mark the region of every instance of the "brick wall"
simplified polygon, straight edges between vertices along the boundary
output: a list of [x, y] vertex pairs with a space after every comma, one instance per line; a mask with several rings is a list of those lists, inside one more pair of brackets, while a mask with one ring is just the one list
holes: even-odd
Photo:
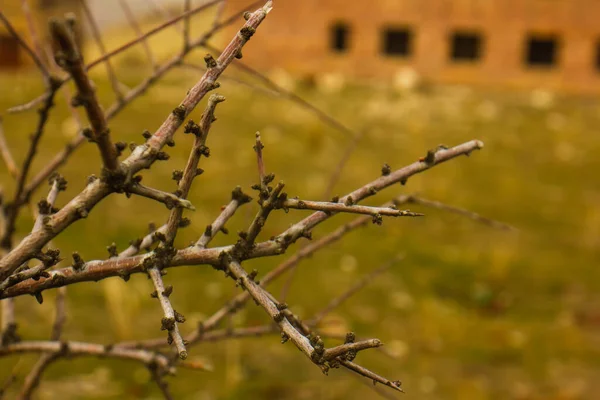
[[[568, 92], [600, 93], [600, 67], [597, 62], [600, 38], [600, 0], [382, 0], [360, 1], [334, 0], [276, 0], [274, 9], [244, 52], [245, 62], [264, 71], [274, 68], [282, 68], [298, 76], [314, 75], [333, 72], [355, 77], [389, 80], [404, 66], [413, 67], [427, 82], [462, 83], [482, 85], [527, 88], [541, 87]], [[335, 51], [332, 47], [333, 27], [337, 23], [347, 31], [345, 51]], [[391, 30], [396, 52], [409, 53], [392, 55], [383, 53], [385, 29]], [[242, 9], [251, 2], [247, 0], [228, 0], [228, 13]], [[452, 38], [455, 33], [461, 34], [455, 38], [459, 60], [452, 59]]]

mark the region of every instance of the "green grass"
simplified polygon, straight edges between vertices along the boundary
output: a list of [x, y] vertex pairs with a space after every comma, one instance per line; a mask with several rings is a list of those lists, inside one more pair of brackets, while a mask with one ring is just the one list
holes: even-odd
[[[299, 87], [300, 95], [355, 129], [366, 131], [333, 192], [343, 194], [377, 177], [384, 162], [396, 168], [409, 164], [439, 144], [453, 145], [475, 138], [485, 141], [484, 150], [439, 166], [378, 195], [366, 204], [379, 204], [400, 193], [414, 193], [475, 211], [518, 227], [519, 233], [497, 231], [451, 214], [415, 206], [411, 209], [427, 213], [424, 219], [385, 220], [383, 227], [368, 226], [300, 264], [288, 301], [295, 313], [307, 318], [366, 273], [401, 251], [407, 258], [340, 307], [327, 319], [329, 330], [381, 338], [397, 359], [376, 351], [362, 353], [357, 360], [384, 375], [401, 380], [411, 399], [592, 399], [600, 387], [600, 270], [600, 157], [600, 103], [592, 99], [558, 98], [547, 108], [532, 107], [529, 94], [476, 91], [463, 88], [434, 88], [424, 92], [402, 93], [376, 87], [354, 86], [328, 95], [311, 88]], [[219, 91], [229, 99], [217, 109], [218, 118], [208, 140], [212, 155], [200, 163], [205, 172], [195, 183], [190, 198], [199, 211], [187, 214], [193, 225], [182, 231], [177, 243], [183, 245], [198, 237], [228, 199], [234, 185], [247, 189], [256, 181], [254, 133], [260, 129], [264, 141], [267, 170], [286, 182], [288, 193], [310, 199], [321, 199], [331, 174], [351, 140], [292, 103], [225, 82]], [[276, 336], [196, 346], [190, 355], [211, 361], [215, 372], [181, 371], [169, 381], [178, 399], [239, 399], [363, 399], [377, 396], [364, 382], [336, 369], [326, 378], [290, 344], [282, 345]], [[141, 274], [126, 283], [117, 278], [68, 288], [69, 319], [64, 338], [107, 343], [160, 336], [160, 307], [150, 296], [151, 283]], [[146, 232], [147, 221], [164, 222], [169, 211], [146, 200], [114, 195], [95, 208], [88, 219], [75, 224], [53, 242], [66, 258], [75, 249], [87, 260], [105, 256], [105, 247], [114, 241], [120, 249]], [[47, 373], [40, 389], [41, 398], [51, 398], [59, 392], [70, 398], [145, 398], [158, 395], [142, 365], [108, 360], [79, 359], [56, 363]], [[189, 321], [181, 328], [187, 332], [240, 289], [207, 266], [172, 269], [165, 279], [176, 288], [170, 299]], [[114, 140], [141, 142], [142, 129], [155, 130], [198, 76], [177, 70], [110, 123]], [[49, 291], [41, 307], [30, 296], [18, 299], [20, 331], [24, 339], [47, 338], [53, 314], [53, 293]], [[95, 147], [86, 144], [61, 171], [69, 181], [69, 191], [59, 197], [59, 206], [84, 187], [86, 175], [98, 172], [98, 156]], [[61, 98], [40, 147], [36, 170], [67, 141], [73, 127]], [[167, 190], [175, 189], [170, 170], [183, 167], [192, 140], [178, 132], [171, 160], [144, 173], [144, 183]], [[28, 75], [0, 77], [5, 96], [0, 97], [0, 110], [38, 95], [40, 86]], [[19, 162], [22, 158], [36, 120], [35, 113], [5, 117], [5, 129]], [[21, 380], [37, 357], [28, 355], [0, 360], [0, 382], [16, 367]], [[277, 214], [270, 219], [261, 238], [278, 233], [306, 213], [291, 211], [289, 215]], [[233, 320], [237, 326], [267, 323], [261, 310], [251, 304]], [[255, 204], [240, 210], [229, 227], [232, 233], [248, 224], [255, 210]], [[264, 274], [284, 257], [247, 262]], [[112, 100], [107, 82], [96, 76], [97, 87], [106, 107]], [[316, 238], [349, 217], [339, 216], [314, 231]], [[143, 73], [122, 68], [125, 83], [133, 85]], [[8, 195], [14, 187], [2, 166], [0, 178]], [[27, 216], [18, 223], [20, 236], [28, 230], [32, 221]], [[214, 245], [230, 243], [234, 236], [220, 235]], [[271, 287], [279, 296], [281, 284]], [[198, 120], [200, 108], [191, 115]]]

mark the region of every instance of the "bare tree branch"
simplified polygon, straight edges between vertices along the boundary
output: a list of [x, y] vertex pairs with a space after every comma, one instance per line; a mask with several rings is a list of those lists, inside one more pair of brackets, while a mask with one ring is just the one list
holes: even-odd
[[374, 384], [376, 383], [380, 383], [398, 391], [403, 392], [400, 381], [391, 381], [365, 368], [350, 361], [340, 360], [340, 362], [343, 366], [352, 371], [369, 379], [373, 380]]
[[148, 41], [141, 30], [140, 26], [127, 1], [128, 0], [119, 0], [122, 9], [130, 25], [138, 37], [143, 38], [141, 41], [141, 44], [151, 65], [153, 70], [157, 70], [158, 65], [148, 43]]
[[225, 224], [234, 214], [240, 206], [251, 201], [251, 197], [243, 193], [239, 185], [232, 193], [232, 199], [213, 223], [207, 226], [204, 233], [201, 238], [197, 241], [196, 246], [200, 248], [204, 249], [216, 235], [219, 231], [223, 230]]
[[163, 355], [159, 353], [146, 350], [119, 348], [112, 346], [106, 346], [97, 344], [73, 341], [23, 341], [0, 347], [0, 356], [28, 353], [45, 353], [58, 354], [62, 356], [76, 357], [85, 356], [106, 357], [138, 361], [146, 365], [155, 364], [167, 371], [171, 371], [172, 369], [169, 359]]
[[[107, 52], [100, 33], [100, 30], [92, 13], [87, 3], [87, 0], [79, 0], [85, 15], [89, 23], [91, 33], [100, 51], [102, 56], [106, 56]], [[121, 91], [119, 82], [109, 57], [104, 60], [106, 66], [107, 74], [113, 90], [119, 101], [122, 99], [123, 95]], [[81, 69], [85, 74], [85, 68]], [[80, 93], [81, 89], [77, 83]], [[83, 67], [83, 64], [82, 59], [80, 61]], [[72, 75], [75, 80], [78, 79]]]
[[[61, 22], [57, 20], [51, 20], [50, 25], [50, 29], [53, 37], [58, 46], [58, 51], [56, 55], [57, 63], [66, 71], [70, 74], [75, 82], [78, 92], [73, 100], [73, 104], [81, 105], [85, 109], [87, 116], [92, 128], [91, 132], [84, 134], [91, 141], [96, 143], [100, 151], [104, 166], [109, 172], [115, 172], [118, 168], [117, 151], [110, 138], [110, 133], [104, 113], [100, 105], [86, 71], [81, 54], [75, 43], [72, 30], [66, 22]], [[81, 4], [86, 4], [83, 0]]]
[[479, 214], [465, 209], [449, 205], [437, 201], [426, 199], [416, 195], [402, 195], [394, 203], [411, 204], [417, 204], [432, 208], [450, 212], [463, 216], [486, 225], [503, 230], [517, 230], [513, 226], [482, 216]]
[[0, 9], [0, 20], [4, 25], [10, 35], [14, 37], [22, 48], [27, 52], [34, 62], [42, 74], [45, 82], [48, 83], [50, 80], [50, 75], [47, 69], [42, 61], [36, 53], [25, 41], [16, 31], [12, 25]]
[[9, 147], [6, 141], [6, 138], [4, 133], [3, 120], [0, 115], [0, 154], [8, 170], [10, 175], [14, 178], [18, 178], [19, 174], [18, 168], [15, 162]]
[[[272, 4], [269, 0], [265, 6], [252, 14], [244, 26], [226, 48], [216, 62], [216, 66], [210, 69], [188, 93], [182, 102], [169, 116], [145, 144], [136, 148], [132, 153], [121, 165], [124, 171], [130, 176], [153, 163], [162, 147], [171, 140], [175, 132], [182, 124], [185, 118], [208, 92], [218, 86], [216, 80], [235, 57], [252, 35], [271, 9]], [[4, 280], [20, 265], [29, 259], [31, 253], [39, 252], [40, 248], [71, 224], [85, 215], [100, 201], [112, 192], [116, 183], [110, 180], [98, 179], [88, 185], [84, 191], [77, 196], [57, 213], [52, 216], [48, 224], [48, 229], [25, 238], [10, 252], [0, 260], [0, 280]]]
[[325, 316], [344, 302], [357, 292], [359, 291], [392, 266], [405, 257], [402, 256], [396, 256], [395, 258], [377, 268], [365, 276], [360, 280], [339, 296], [330, 301], [328, 305], [314, 316], [309, 323], [314, 326], [318, 326]]
[[179, 358], [186, 359], [188, 355], [184, 341], [180, 334], [177, 322], [181, 323], [185, 322], [185, 318], [174, 310], [168, 298], [173, 288], [166, 289], [162, 280], [161, 272], [157, 267], [153, 267], [148, 270], [148, 273], [154, 285], [155, 289], [153, 296], [159, 299], [164, 315], [161, 321], [161, 330], [168, 330], [168, 343], [174, 343], [177, 350]]
[[[61, 353], [52, 353], [42, 355], [26, 377], [18, 399], [25, 400], [30, 399], [34, 391], [39, 385], [42, 376], [44, 372], [50, 365], [54, 361], [61, 357]], [[52, 332], [50, 340], [54, 341], [58, 341], [61, 335], [63, 326], [66, 320], [66, 311], [65, 304], [66, 288], [62, 287], [57, 291], [56, 304], [56, 311], [55, 320], [52, 328]]]
[[[110, 120], [122, 111], [127, 104], [129, 104], [143, 94], [169, 71], [180, 64], [187, 53], [176, 56], [157, 68], [151, 76], [147, 78], [138, 85], [125, 94], [122, 100], [116, 102], [106, 110], [105, 116], [107, 120]], [[66, 162], [68, 158], [86, 139], [83, 135], [78, 135], [60, 152], [33, 178], [21, 197], [20, 203], [26, 202], [32, 192], [36, 189], [58, 168]], [[208, 31], [192, 43], [189, 51], [205, 42], [215, 33], [221, 29], [236, 22], [241, 12], [235, 14], [217, 26]], [[192, 10], [191, 13], [201, 11], [211, 3], [207, 3], [201, 7]], [[123, 46], [113, 52], [115, 54], [128, 48]], [[163, 26], [149, 32], [157, 32], [165, 28], [164, 23]], [[87, 66], [88, 69], [97, 64], [92, 63]], [[150, 35], [148, 33], [144, 38]]]
[[347, 204], [332, 202], [325, 202], [291, 199], [287, 199], [279, 204], [284, 210], [292, 208], [302, 210], [304, 209], [311, 210], [321, 211], [325, 213], [348, 213], [370, 215], [374, 217], [374, 222], [379, 223], [381, 216], [400, 217], [404, 216], [411, 217], [416, 217], [423, 216], [424, 214], [412, 212], [407, 210], [399, 210], [394, 207], [396, 206], [386, 207], [376, 207], [355, 205], [350, 202]]
[[134, 183], [125, 189], [126, 193], [134, 194], [139, 196], [148, 198], [164, 204], [168, 209], [179, 208], [184, 208], [195, 212], [195, 208], [191, 202], [172, 193], [166, 192], [145, 186], [138, 183]]
[[[267, 76], [252, 68], [246, 64], [239, 61], [235, 61], [233, 66], [254, 77], [264, 84], [265, 86], [279, 94], [283, 97], [288, 99], [300, 105], [315, 115], [325, 123], [342, 133], [350, 137], [357, 137], [359, 134], [336, 119], [327, 113], [311, 104], [296, 94], [285, 89], [271, 80]], [[204, 44], [201, 46], [212, 52], [217, 52], [217, 49], [208, 44]]]
[[[162, 320], [162, 329], [169, 332], [168, 342], [174, 342], [181, 360], [187, 358], [187, 354], [184, 341], [179, 331], [178, 324], [184, 322], [185, 318], [174, 310], [168, 298], [172, 289], [165, 290], [161, 275], [161, 268], [169, 264], [169, 258], [174, 251], [173, 244], [182, 216], [181, 208], [175, 208], [170, 213], [162, 242], [156, 252], [160, 251], [161, 258], [157, 253], [155, 265], [147, 270], [154, 284], [156, 296], [160, 301], [164, 316]], [[194, 179], [198, 174], [198, 165], [201, 155], [207, 155], [206, 142], [211, 125], [216, 119], [214, 115], [217, 104], [226, 100], [223, 96], [212, 94], [209, 99], [207, 107], [201, 118], [199, 125], [190, 120], [185, 128], [185, 132], [193, 134], [195, 138], [186, 166], [178, 183], [178, 194], [185, 199], [188, 194]]]

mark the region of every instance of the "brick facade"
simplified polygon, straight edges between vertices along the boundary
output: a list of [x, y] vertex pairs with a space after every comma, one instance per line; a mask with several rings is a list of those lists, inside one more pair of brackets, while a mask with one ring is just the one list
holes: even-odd
[[[282, 68], [297, 76], [310, 76], [326, 73], [340, 73], [352, 77], [390, 80], [402, 67], [411, 66], [427, 81], [437, 83], [455, 83], [522, 88], [544, 88], [567, 92], [600, 93], [600, 0], [307, 0], [276, 0], [274, 9], [244, 52], [244, 60], [250, 65], [265, 71], [274, 68]], [[249, 0], [228, 0], [229, 13], [243, 9]]]

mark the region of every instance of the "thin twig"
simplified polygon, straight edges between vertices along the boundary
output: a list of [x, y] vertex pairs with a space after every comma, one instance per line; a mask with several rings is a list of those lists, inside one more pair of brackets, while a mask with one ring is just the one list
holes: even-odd
[[262, 149], [263, 150], [264, 146], [261, 140], [260, 132], [256, 132], [255, 137], [256, 138], [255, 143], [254, 149], [257, 157], [257, 163], [259, 179], [259, 183], [262, 193], [266, 193], [268, 196], [267, 187], [267, 182], [265, 182], [265, 168]]
[[[106, 111], [105, 115], [107, 120], [114, 118], [124, 107], [143, 94], [154, 84], [160, 80], [166, 73], [181, 63], [186, 54], [177, 55], [159, 67], [154, 73], [124, 95], [123, 101], [117, 101], [110, 107]], [[34, 177], [26, 188], [20, 200], [20, 204], [26, 202], [31, 194], [35, 190], [58, 168], [66, 162], [68, 158], [86, 139], [82, 134], [74, 138], [65, 146], [63, 150], [53, 157], [38, 174]], [[239, 12], [209, 31], [205, 32], [202, 36], [193, 42], [190, 50], [200, 45], [210, 38], [215, 33], [225, 27], [230, 25], [236, 21], [241, 12]], [[201, 9], [196, 7], [195, 12]], [[91, 68], [91, 64], [86, 67]], [[203, 9], [207, 6], [205, 4]]]
[[0, 9], [0, 20], [4, 25], [6, 29], [17, 41], [22, 48], [27, 52], [34, 62], [42, 74], [44, 80], [47, 84], [50, 80], [50, 75], [48, 70], [42, 61], [35, 52], [16, 31], [12, 25]]
[[0, 154], [6, 166], [9, 173], [13, 178], [17, 179], [19, 175], [18, 167], [15, 162], [9, 147], [6, 141], [6, 138], [4, 132], [3, 120], [0, 115]]
[[53, 212], [53, 208], [55, 204], [59, 192], [66, 190], [66, 181], [61, 175], [55, 175], [50, 183], [51, 184], [51, 188], [45, 200], [42, 200], [38, 205], [39, 213], [35, 221], [32, 231], [36, 231], [43, 228], [43, 224], [45, 219]]
[[[210, 153], [206, 145], [207, 138], [212, 124], [216, 119], [214, 114], [217, 105], [225, 100], [225, 97], [217, 94], [212, 94], [209, 99], [207, 106], [201, 118], [199, 125], [190, 120], [185, 127], [185, 132], [193, 134], [195, 137], [193, 145], [181, 178], [179, 182], [177, 193], [184, 199], [187, 197], [194, 179], [194, 178], [202, 172], [198, 168], [199, 161], [202, 155], [208, 156]], [[167, 229], [165, 235], [167, 244], [172, 246], [182, 214], [182, 209], [175, 209], [171, 211], [167, 224]]]
[[[14, 196], [13, 205], [6, 216], [5, 226], [3, 235], [0, 239], [0, 247], [7, 249], [12, 248], [12, 236], [14, 232], [16, 221], [21, 208], [23, 204], [21, 200], [23, 193], [26, 179], [36, 154], [40, 140], [44, 132], [45, 127], [49, 117], [49, 113], [54, 104], [54, 99], [57, 89], [53, 82], [56, 80], [50, 78], [50, 83], [49, 96], [45, 99], [44, 104], [39, 111], [38, 121], [36, 131], [30, 138], [31, 142], [29, 146], [28, 151], [23, 162], [17, 182], [17, 187]], [[8, 275], [0, 277], [0, 281], [4, 280]]]
[[54, 322], [52, 327], [51, 340], [59, 340], [61, 337], [65, 322], [66, 322], [66, 287], [62, 287], [57, 290], [57, 294], [55, 302], [55, 317]]
[[[468, 155], [475, 150], [483, 148], [483, 142], [477, 140], [473, 140], [451, 148], [445, 149], [438, 149], [428, 152], [426, 158], [417, 161], [405, 167], [383, 176], [367, 184], [339, 199], [340, 202], [346, 204], [354, 204], [366, 198], [374, 195], [381, 190], [399, 182], [404, 183], [412, 176], [461, 155]], [[299, 238], [304, 236], [316, 226], [329, 218], [331, 214], [319, 211], [295, 224], [277, 237], [276, 239], [287, 245], [293, 243]]]
[[[190, 120], [186, 126], [185, 132], [194, 134], [195, 138], [186, 166], [179, 181], [178, 193], [184, 200], [188, 194], [194, 179], [198, 174], [198, 165], [201, 155], [206, 153], [206, 142], [212, 123], [216, 120], [214, 113], [217, 105], [226, 99], [222, 96], [214, 94], [209, 98], [207, 107], [201, 118], [199, 125]], [[156, 257], [157, 263], [148, 270], [156, 291], [156, 295], [160, 301], [164, 315], [161, 326], [169, 331], [169, 341], [175, 343], [180, 359], [185, 359], [187, 355], [184, 341], [179, 331], [178, 322], [185, 322], [183, 316], [174, 311], [169, 299], [170, 291], [165, 291], [161, 276], [160, 266], [168, 264], [169, 260]], [[182, 208], [174, 208], [170, 213], [162, 242], [157, 251], [162, 251], [167, 258], [172, 252], [172, 247], [182, 216]]]
[[[96, 143], [101, 154], [104, 166], [108, 171], [113, 172], [118, 169], [117, 151], [110, 138], [110, 133], [105, 116], [88, 76], [84, 65], [82, 56], [76, 45], [71, 28], [65, 21], [51, 20], [50, 25], [51, 34], [59, 47], [56, 58], [59, 65], [72, 76], [75, 82], [78, 92], [76, 96], [73, 100], [77, 105], [82, 105], [86, 111], [87, 117], [93, 130], [88, 134], [88, 139]], [[81, 2], [85, 5], [85, 0]]]
[[251, 201], [251, 197], [243, 193], [239, 186], [232, 191], [232, 198], [230, 202], [222, 211], [215, 221], [210, 225], [208, 225], [200, 239], [194, 244], [198, 247], [204, 249], [216, 235], [219, 231], [223, 230], [225, 224], [234, 214], [240, 206]]
[[[216, 81], [249, 39], [251, 35], [266, 17], [272, 6], [272, 2], [268, 1], [265, 6], [252, 14], [240, 31], [223, 51], [214, 68], [210, 68], [195, 86], [191, 88], [181, 104], [172, 112], [158, 129], [144, 145], [137, 146], [129, 157], [121, 163], [121, 168], [131, 176], [139, 171], [152, 165], [161, 149], [166, 143], [171, 141], [177, 129], [182, 125], [184, 120], [206, 94], [217, 87]], [[113, 191], [113, 187], [100, 178], [89, 184], [84, 191], [78, 195], [57, 213], [52, 216], [48, 224], [48, 229], [36, 235], [31, 235], [25, 238], [10, 252], [0, 260], [0, 280], [4, 280], [17, 268], [30, 258], [32, 253], [39, 251], [44, 245], [75, 221], [85, 215], [99, 202]]]
[[[44, 289], [63, 286], [77, 282], [103, 279], [111, 276], [126, 275], [143, 271], [142, 265], [143, 257], [139, 256], [116, 260], [112, 259], [88, 263], [79, 271], [75, 271], [71, 268], [65, 268], [49, 272], [50, 278], [42, 278], [37, 281], [26, 281], [7, 289], [4, 293], [0, 293], [0, 298], [12, 297], [24, 294], [31, 294]], [[437, 164], [441, 163], [481, 148], [483, 144], [478, 141], [470, 141], [447, 150], [437, 152], [433, 163], [429, 164], [419, 161], [375, 180], [356, 190], [346, 197], [346, 202], [353, 195], [359, 200], [373, 194], [372, 188], [379, 190], [405, 180], [412, 175], [426, 170]], [[329, 218], [329, 214], [319, 211], [297, 223], [281, 234], [269, 241], [255, 244], [252, 249], [244, 252], [244, 259], [283, 254], [290, 245], [300, 237], [305, 235], [313, 228]], [[210, 264], [215, 265], [220, 263], [219, 258], [222, 251], [232, 251], [234, 247], [240, 250], [238, 244], [214, 249], [200, 249], [194, 246], [177, 251], [165, 268], [180, 265]], [[13, 271], [28, 259], [29, 237], [23, 240], [12, 252], [0, 260], [0, 271], [7, 270]], [[260, 225], [264, 223], [264, 215], [261, 219], [262, 208], [251, 227], [246, 234], [245, 244], [253, 243], [256, 236], [260, 230]], [[41, 240], [37, 235], [34, 240], [42, 241], [47, 237], [51, 240], [54, 232], [44, 232]], [[70, 207], [67, 205], [51, 218], [54, 219]], [[360, 220], [358, 224], [363, 224], [371, 218]], [[100, 198], [92, 197], [99, 202]], [[100, 195], [107, 195], [100, 191]], [[61, 277], [52, 279], [56, 275]], [[53, 222], [49, 221], [52, 228]], [[60, 223], [59, 228], [64, 225]]]
[[[254, 77], [263, 83], [270, 89], [278, 93], [282, 96], [298, 104], [315, 115], [325, 123], [342, 133], [350, 137], [355, 137], [359, 134], [322, 110], [311, 104], [296, 94], [283, 88], [263, 74], [244, 63], [236, 61], [233, 66]], [[211, 52], [215, 52], [218, 50], [209, 44], [201, 45]]]
[[344, 169], [351, 156], [357, 147], [359, 142], [365, 134], [367, 130], [361, 130], [353, 137], [348, 145], [336, 167], [334, 171], [331, 175], [328, 182], [323, 198], [325, 199], [329, 199], [332, 197], [332, 193], [335, 186], [339, 180]]
[[[168, 27], [178, 22], [182, 19], [186, 17], [186, 15], [179, 15], [152, 29], [143, 35], [128, 42], [109, 52], [102, 55], [92, 62], [86, 65], [86, 69], [89, 70], [133, 46], [145, 40], [149, 37], [164, 30]], [[49, 96], [46, 93], [24, 104], [12, 107], [7, 110], [8, 113], [17, 113], [30, 110], [34, 107], [42, 102]], [[202, 11], [222, 0], [212, 0], [207, 3], [202, 4], [202, 5], [191, 10], [187, 15], [192, 15]], [[235, 18], [230, 18], [228, 22], [221, 24], [209, 32], [214, 32], [234, 22], [237, 17]], [[72, 78], [70, 77], [57, 82], [57, 86], [61, 86]], [[256, 5], [262, 1], [256, 1]]]
[[[127, 0], [119, 0], [122, 9], [129, 23], [134, 31], [138, 37], [143, 37], [144, 35], [137, 20], [130, 7]], [[141, 44], [151, 65], [153, 70], [156, 70], [158, 67], [157, 63], [148, 43], [147, 37], [141, 40]]]
[[0, 356], [28, 353], [57, 353], [63, 356], [73, 356], [71, 357], [86, 356], [105, 357], [138, 361], [148, 365], [153, 363], [168, 371], [172, 370], [169, 359], [162, 354], [146, 350], [118, 348], [113, 346], [107, 346], [99, 344], [73, 341], [23, 341], [0, 347]]
[[[26, 377], [18, 399], [27, 400], [31, 398], [31, 396], [39, 384], [44, 371], [48, 368], [51, 363], [61, 357], [60, 353], [43, 354]], [[52, 329], [50, 340], [57, 341], [60, 339], [63, 327], [66, 320], [66, 309], [65, 305], [66, 287], [58, 288], [55, 306], [55, 318]]]
[[286, 209], [291, 209], [289, 208], [304, 210], [302, 209], [321, 211], [327, 213], [348, 213], [370, 215], [377, 218], [382, 216], [397, 217], [416, 217], [423, 216], [424, 214], [412, 212], [408, 210], [399, 210], [394, 207], [375, 207], [331, 202], [325, 202], [291, 199], [281, 202], [281, 208]]
[[[343, 361], [352, 354], [352, 360], [358, 351], [379, 347], [383, 344], [377, 339], [370, 339], [354, 343], [349, 341], [342, 345], [326, 349], [318, 336], [309, 339], [305, 336], [306, 332], [300, 332], [289, 319], [290, 312], [286, 314], [287, 306], [276, 301], [271, 294], [253, 280], [236, 260], [228, 260], [226, 270], [236, 281], [238, 285], [242, 286], [273, 320], [281, 328], [283, 341], [291, 340], [299, 350], [326, 373], [329, 369], [328, 362], [339, 362], [346, 366]], [[368, 376], [379, 377], [391, 387], [399, 390], [400, 384], [396, 382], [390, 382], [361, 366], [351, 364], [359, 368], [348, 368], [364, 376], [368, 372]], [[294, 321], [298, 324], [297, 318], [293, 317]]]
[[377, 277], [401, 260], [404, 256], [398, 256], [372, 271], [361, 279], [339, 296], [330, 301], [322, 310], [315, 314], [308, 324], [317, 326], [323, 319], [326, 316], [333, 310], [338, 307], [344, 302], [371, 282]]
[[[188, 16], [184, 18], [183, 23], [183, 51], [186, 52], [190, 45], [190, 17]], [[184, 0], [184, 14], [188, 13], [190, 9], [191, 0]]]
[[46, 67], [46, 64], [43, 59], [43, 52], [35, 24], [34, 19], [32, 15], [28, 0], [21, 0], [21, 9], [25, 18], [27, 23], [27, 27], [32, 41], [35, 52], [39, 59], [42, 64]]
[[[106, 56], [107, 52], [100, 33], [100, 30], [92, 13], [87, 3], [87, 0], [80, 0], [80, 3], [88, 21], [92, 35], [100, 51], [102, 56]], [[106, 67], [107, 73], [111, 86], [118, 100], [122, 99], [123, 95], [121, 91], [119, 82], [109, 57], [104, 60]], [[73, 78], [77, 79], [74, 75]]]
[[150, 367], [150, 371], [153, 379], [157, 384], [163, 396], [167, 400], [173, 400], [174, 398], [171, 393], [167, 383], [164, 379], [164, 372], [160, 371], [155, 368]]
[[168, 339], [169, 343], [173, 342], [177, 350], [180, 359], [186, 359], [188, 355], [183, 338], [181, 336], [178, 326], [178, 322], [181, 323], [185, 321], [182, 315], [176, 312], [173, 308], [169, 300], [170, 291], [166, 290], [161, 276], [161, 272], [157, 267], [148, 268], [148, 273], [154, 285], [156, 297], [159, 299], [164, 315], [161, 322], [161, 330], [168, 330]]
[[[187, 346], [189, 347], [200, 342], [214, 342], [228, 340], [232, 339], [251, 338], [259, 337], [276, 333], [280, 333], [279, 325], [273, 323], [272, 324], [237, 328], [227, 328], [218, 330], [204, 331], [195, 343], [191, 343]], [[115, 344], [116, 347], [131, 348], [142, 348], [147, 349], [164, 347], [168, 344], [161, 338], [159, 339], [154, 339], [138, 341], [132, 341], [122, 342]]]
[[149, 249], [153, 244], [157, 242], [159, 237], [165, 234], [167, 226], [166, 224], [151, 232], [138, 241], [133, 241], [128, 248], [119, 253], [118, 258], [125, 258], [133, 256], [139, 253], [140, 251]]
[[0, 300], [0, 305], [2, 309], [2, 318], [0, 326], [0, 347], [12, 343], [17, 342], [21, 339], [17, 333], [18, 326], [16, 322], [14, 306], [14, 299], [6, 299], [1, 301]]
[[[260, 93], [266, 96], [273, 97], [275, 98], [280, 97], [280, 94], [272, 90], [238, 78], [235, 76], [222, 75], [221, 80], [224, 81], [232, 82], [236, 84], [244, 86], [252, 90]], [[203, 73], [206, 71], [206, 68], [200, 65], [197, 65], [191, 62], [182, 62], [179, 66], [195, 71], [199, 71]]]
[[150, 199], [151, 199], [164, 204], [170, 210], [174, 208], [184, 208], [195, 212], [195, 208], [189, 200], [171, 193], [148, 187], [138, 183], [136, 183], [127, 187], [126, 192], [129, 194], [133, 194]]
[[[329, 179], [328, 184], [324, 192], [323, 199], [330, 199], [333, 189], [339, 180], [343, 170], [357, 146], [359, 142], [367, 130], [363, 130], [356, 134], [347, 147], [343, 155]], [[296, 267], [291, 269], [286, 280], [283, 285], [281, 292], [282, 301], [285, 301], [289, 293], [297, 271]], [[300, 247], [304, 246], [301, 242]]]
[[404, 204], [417, 204], [432, 208], [450, 212], [460, 215], [481, 223], [498, 229], [514, 231], [518, 229], [510, 225], [480, 215], [480, 214], [461, 208], [449, 205], [438, 201], [426, 199], [416, 195], [405, 195], [399, 197], [395, 202], [401, 202]]
[[227, 270], [231, 275], [267, 313], [296, 346], [302, 352], [311, 360], [314, 349], [308, 339], [297, 331], [291, 323], [281, 314], [282, 306], [276, 303], [271, 300], [272, 296], [269, 294], [250, 277], [237, 261], [233, 260], [227, 263]]
[[371, 380], [375, 383], [380, 383], [398, 391], [403, 392], [400, 381], [391, 381], [359, 365], [352, 362], [341, 359], [340, 362], [343, 366], [350, 370]]

